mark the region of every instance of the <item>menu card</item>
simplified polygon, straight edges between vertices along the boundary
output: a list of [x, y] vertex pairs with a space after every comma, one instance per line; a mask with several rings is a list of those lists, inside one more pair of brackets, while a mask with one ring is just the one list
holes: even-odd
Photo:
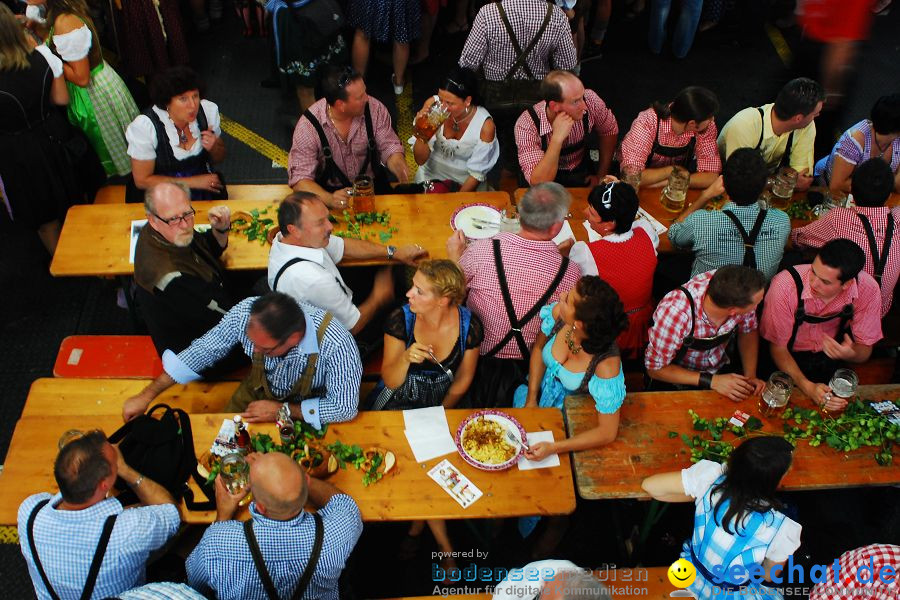
[[449, 427], [444, 408], [440, 406], [407, 410], [403, 411], [405, 430], [405, 434], [416, 461], [420, 463], [436, 457], [456, 451], [456, 446], [449, 432]]
[[464, 508], [466, 508], [479, 499], [484, 493], [476, 486], [452, 464], [448, 460], [444, 459], [429, 471], [428, 475], [446, 492]]

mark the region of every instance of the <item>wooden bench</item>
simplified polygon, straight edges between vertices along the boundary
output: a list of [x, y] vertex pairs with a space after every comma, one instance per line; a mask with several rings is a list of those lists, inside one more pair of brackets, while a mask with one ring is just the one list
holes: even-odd
[[[140, 392], [146, 386], [147, 381], [128, 379], [78, 379], [42, 378], [34, 381], [22, 413], [22, 417], [98, 415], [120, 415], [124, 400]], [[219, 382], [196, 382], [184, 385], [177, 384], [160, 395], [153, 403], [164, 403], [176, 408], [180, 408], [192, 414], [223, 413], [225, 406], [239, 384], [236, 380]], [[364, 382], [361, 386], [361, 398], [365, 398], [374, 386], [375, 382]]]
[[[600, 570], [595, 572], [595, 577], [605, 584], [611, 593], [611, 597], [617, 600], [659, 600], [668, 599], [670, 593], [676, 589], [669, 581], [667, 573], [669, 566], [660, 567], [643, 567]], [[459, 581], [446, 584], [436, 582], [437, 587], [449, 589], [460, 588], [467, 586], [471, 588], [480, 586], [478, 582]], [[491, 598], [491, 594], [479, 594], [457, 595], [450, 594], [445, 596], [457, 600], [483, 600]], [[433, 600], [434, 596], [393, 598], [388, 600]], [[584, 595], [585, 600], [592, 597]]]
[[[248, 200], [279, 201], [292, 192], [291, 188], [284, 184], [245, 185], [227, 185], [230, 200]], [[109, 185], [101, 188], [97, 193], [94, 200], [94, 204], [125, 204], [125, 185]]]

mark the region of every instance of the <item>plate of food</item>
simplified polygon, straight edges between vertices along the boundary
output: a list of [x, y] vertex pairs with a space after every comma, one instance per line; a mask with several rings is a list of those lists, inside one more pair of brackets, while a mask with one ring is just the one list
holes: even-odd
[[493, 471], [505, 470], [515, 465], [523, 449], [521, 445], [509, 441], [506, 434], [508, 430], [519, 442], [528, 438], [522, 425], [513, 417], [500, 411], [492, 410], [484, 410], [472, 414], [461, 423], [456, 433], [455, 440], [459, 454], [467, 463], [482, 470]]
[[462, 230], [468, 239], [483, 239], [490, 238], [497, 234], [500, 228], [501, 214], [500, 210], [491, 205], [480, 203], [464, 205], [457, 209], [451, 217], [451, 226], [454, 231]]

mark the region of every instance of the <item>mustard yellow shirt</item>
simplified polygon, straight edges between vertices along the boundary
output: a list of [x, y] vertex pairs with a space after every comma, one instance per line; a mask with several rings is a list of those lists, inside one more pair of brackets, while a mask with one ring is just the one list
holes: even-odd
[[[772, 126], [772, 103], [763, 106], [763, 117], [761, 121], [757, 107], [748, 107], [735, 114], [723, 127], [717, 141], [720, 152], [726, 160], [734, 150], [744, 147], [756, 148], [760, 138], [760, 128], [762, 120], [762, 141], [759, 148], [770, 171], [777, 167], [785, 151], [791, 131], [779, 136], [774, 133]], [[811, 122], [806, 128], [795, 130], [790, 159], [790, 167], [799, 171], [806, 169], [808, 174], [813, 173], [814, 159], [815, 122]]]

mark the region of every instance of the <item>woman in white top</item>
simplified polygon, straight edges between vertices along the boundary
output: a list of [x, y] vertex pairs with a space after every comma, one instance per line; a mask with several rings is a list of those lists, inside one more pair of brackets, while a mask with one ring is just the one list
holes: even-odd
[[705, 459], [683, 471], [655, 475], [643, 480], [642, 488], [655, 499], [666, 502], [695, 502], [694, 527], [692, 537], [684, 543], [681, 556], [696, 567], [696, 578], [686, 589], [697, 598], [713, 598], [729, 600], [781, 599], [781, 594], [771, 586], [771, 582], [788, 581], [783, 565], [800, 545], [801, 526], [780, 512], [781, 505], [776, 495], [780, 482], [791, 466], [793, 447], [781, 437], [768, 436], [749, 439], [736, 448], [730, 455], [726, 466]]
[[47, 22], [50, 26], [47, 44], [64, 60], [64, 71], [70, 98], [68, 109], [69, 120], [86, 134], [98, 156], [108, 176], [124, 175], [130, 172], [131, 164], [126, 152], [125, 129], [139, 112], [137, 107], [122, 79], [103, 59], [98, 37], [83, 0], [47, 0]]
[[421, 167], [416, 171], [415, 181], [421, 183], [433, 180], [450, 180], [459, 185], [459, 192], [487, 190], [485, 178], [499, 157], [499, 144], [496, 137], [494, 122], [487, 110], [473, 102], [477, 81], [472, 71], [454, 65], [437, 95], [427, 99], [417, 117], [428, 112], [436, 101], [441, 101], [450, 115], [429, 141], [424, 141], [418, 137], [411, 141], [416, 162]]
[[188, 67], [176, 66], [168, 69], [153, 79], [150, 86], [150, 93], [153, 105], [131, 123], [126, 132], [128, 143], [128, 154], [131, 158], [133, 178], [129, 185], [126, 199], [129, 203], [143, 201], [143, 190], [161, 182], [179, 182], [191, 188], [191, 200], [218, 200], [227, 198], [227, 192], [221, 175], [213, 170], [213, 164], [223, 161], [227, 150], [221, 137], [220, 118], [217, 105], [200, 97], [201, 84], [196, 73]]

